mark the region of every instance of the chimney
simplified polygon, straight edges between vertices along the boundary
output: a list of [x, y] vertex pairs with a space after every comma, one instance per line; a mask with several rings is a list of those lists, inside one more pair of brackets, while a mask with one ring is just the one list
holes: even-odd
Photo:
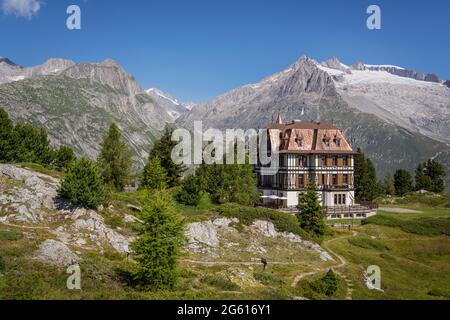
[[276, 122], [276, 124], [283, 124], [283, 119], [282, 121], [281, 115], [278, 115]]

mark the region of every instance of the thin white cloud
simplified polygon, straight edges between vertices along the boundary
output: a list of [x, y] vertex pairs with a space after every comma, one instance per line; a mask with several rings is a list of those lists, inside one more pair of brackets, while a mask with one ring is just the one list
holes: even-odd
[[29, 19], [31, 19], [34, 15], [38, 13], [41, 7], [41, 0], [1, 0], [2, 2], [1, 7], [5, 15], [9, 15], [13, 14], [19, 17], [23, 17]]

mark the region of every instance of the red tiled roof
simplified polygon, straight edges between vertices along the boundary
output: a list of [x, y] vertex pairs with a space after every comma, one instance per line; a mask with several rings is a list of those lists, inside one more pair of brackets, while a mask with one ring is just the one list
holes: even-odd
[[284, 124], [277, 120], [277, 124], [272, 124], [267, 127], [273, 147], [277, 132], [281, 133], [280, 149], [280, 153], [353, 153], [353, 150], [343, 134], [342, 130], [329, 123], [324, 122], [304, 121], [294, 121]]

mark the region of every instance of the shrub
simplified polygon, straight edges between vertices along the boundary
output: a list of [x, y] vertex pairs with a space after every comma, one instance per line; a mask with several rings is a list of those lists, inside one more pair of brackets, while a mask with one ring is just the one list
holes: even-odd
[[75, 154], [72, 148], [65, 146], [61, 146], [58, 150], [54, 152], [54, 158], [53, 165], [56, 169], [60, 171], [64, 171], [68, 169], [70, 163], [74, 160], [76, 159]]
[[339, 277], [330, 269], [327, 274], [323, 278], [310, 282], [303, 283], [304, 291], [305, 298], [317, 300], [320, 299], [330, 298], [337, 292], [340, 282]]
[[181, 189], [176, 193], [176, 199], [179, 203], [191, 206], [198, 206], [202, 197], [202, 192], [200, 184], [198, 180], [194, 175], [190, 175], [183, 181]]
[[283, 281], [274, 275], [266, 272], [255, 272], [253, 275], [255, 279], [265, 285], [271, 286], [270, 285], [276, 286], [284, 284], [283, 283]]
[[4, 272], [6, 270], [6, 266], [4, 262], [2, 257], [0, 255], [0, 274]]
[[90, 160], [81, 157], [80, 159], [73, 161], [70, 165], [67, 173], [64, 178], [58, 191], [60, 196], [69, 200], [75, 205], [81, 205], [95, 210], [100, 204], [102, 204], [105, 198], [105, 191], [102, 178], [101, 178], [99, 170], [96, 163]]
[[231, 281], [227, 276], [220, 274], [215, 274], [213, 275], [208, 275], [204, 277], [203, 281], [209, 285], [213, 286], [221, 290], [226, 291], [236, 291], [240, 289], [240, 287], [236, 284]]
[[450, 290], [447, 290], [433, 289], [428, 292], [428, 294], [429, 296], [436, 297], [450, 298]]

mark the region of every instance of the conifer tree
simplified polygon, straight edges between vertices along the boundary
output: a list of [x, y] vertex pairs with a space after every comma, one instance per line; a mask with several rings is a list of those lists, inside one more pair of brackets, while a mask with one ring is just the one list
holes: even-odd
[[394, 183], [396, 191], [396, 195], [400, 196], [404, 196], [405, 195], [413, 190], [412, 176], [411, 175], [408, 171], [402, 169], [398, 169], [400, 170], [397, 170], [394, 176]]
[[102, 176], [105, 183], [109, 188], [114, 189], [121, 192], [129, 182], [131, 163], [131, 154], [126, 143], [122, 139], [120, 130], [114, 122], [110, 127], [108, 133], [105, 135], [101, 144], [101, 150], [98, 159], [99, 164]]
[[429, 191], [437, 193], [442, 193], [445, 189], [444, 176], [445, 178], [446, 174], [445, 171], [440, 163], [434, 160], [431, 159], [427, 161], [425, 169], [426, 175], [430, 180], [430, 186]]
[[156, 156], [149, 160], [148, 164], [144, 168], [143, 174], [141, 180], [141, 188], [154, 189], [163, 189], [167, 187], [167, 174], [166, 170], [162, 167], [160, 159]]
[[425, 165], [422, 163], [420, 163], [417, 168], [415, 172], [415, 190], [419, 191], [422, 190], [430, 190], [431, 186], [431, 179], [425, 173]]
[[150, 162], [153, 158], [158, 157], [160, 160], [162, 166], [167, 173], [167, 183], [169, 188], [179, 185], [181, 176], [186, 170], [185, 166], [180, 164], [175, 164], [172, 159], [172, 152], [173, 148], [177, 145], [177, 141], [172, 141], [173, 128], [167, 125], [162, 136], [158, 141], [156, 141], [150, 153], [148, 162]]
[[11, 147], [13, 131], [14, 127], [12, 122], [9, 118], [8, 113], [2, 108], [0, 108], [0, 162], [8, 162], [12, 160], [11, 154], [12, 150], [12, 145]]
[[97, 164], [94, 162], [85, 158], [80, 158], [70, 163], [68, 171], [65, 176], [58, 191], [60, 196], [69, 200], [75, 205], [80, 205], [88, 208], [95, 209], [102, 204], [105, 198], [105, 194], [104, 185]]
[[76, 158], [73, 149], [67, 146], [60, 146], [60, 148], [54, 152], [54, 157], [53, 166], [58, 170], [63, 171], [67, 170], [70, 163]]
[[136, 270], [133, 275], [134, 280], [141, 289], [150, 291], [165, 290], [169, 290], [173, 289], [177, 278], [177, 272], [176, 268], [178, 259], [185, 240], [184, 235], [184, 224], [182, 218], [177, 211], [170, 194], [165, 190], [158, 190], [151, 193], [150, 197], [143, 209], [141, 217], [145, 224], [138, 238], [131, 246], [134, 252], [134, 257], [138, 264]]
[[304, 194], [300, 195], [299, 200], [299, 212], [298, 218], [300, 223], [300, 227], [306, 231], [316, 236], [320, 237], [324, 235], [326, 231], [325, 216], [322, 208], [320, 204], [318, 195], [315, 183], [310, 183], [307, 188]]
[[190, 175], [183, 181], [182, 186], [180, 190], [176, 195], [176, 200], [180, 203], [191, 206], [197, 206], [200, 202], [202, 195], [202, 191], [199, 180], [195, 175]]
[[22, 123], [17, 123], [13, 131], [12, 141], [11, 143], [13, 147], [12, 152], [12, 160], [15, 162], [30, 162], [45, 165], [50, 165], [53, 160], [53, 154], [48, 137], [47, 131], [41, 127], [41, 129], [35, 128], [30, 124]]
[[394, 179], [391, 173], [388, 173], [385, 178], [384, 184], [385, 192], [388, 195], [395, 195], [395, 190]]

